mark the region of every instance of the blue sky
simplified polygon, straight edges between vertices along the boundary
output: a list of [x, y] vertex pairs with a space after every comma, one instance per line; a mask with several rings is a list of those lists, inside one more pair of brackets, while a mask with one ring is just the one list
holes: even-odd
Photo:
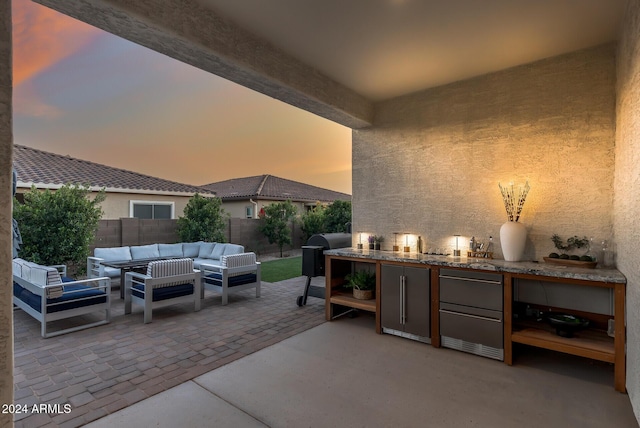
[[243, 87], [82, 23], [27, 0], [13, 0], [14, 42], [14, 139], [15, 143], [189, 184], [199, 185], [231, 178], [269, 174], [351, 194], [351, 130]]

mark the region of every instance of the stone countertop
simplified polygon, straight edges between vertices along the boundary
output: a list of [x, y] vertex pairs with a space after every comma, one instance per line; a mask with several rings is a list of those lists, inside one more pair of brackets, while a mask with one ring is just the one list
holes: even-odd
[[549, 277], [574, 279], [610, 283], [626, 283], [626, 278], [619, 270], [611, 268], [597, 268], [593, 269], [562, 266], [533, 261], [509, 262], [503, 260], [445, 256], [421, 254], [413, 252], [408, 253], [349, 248], [324, 250], [325, 255], [355, 258], [382, 261], [388, 261], [424, 264], [436, 266], [472, 269], [499, 272], [534, 275]]

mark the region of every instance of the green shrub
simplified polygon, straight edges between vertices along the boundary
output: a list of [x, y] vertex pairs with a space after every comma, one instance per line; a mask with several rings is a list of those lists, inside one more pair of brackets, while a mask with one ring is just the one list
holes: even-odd
[[347, 232], [347, 224], [351, 222], [352, 216], [352, 206], [350, 201], [343, 201], [337, 200], [325, 209], [325, 232], [328, 233]]
[[270, 244], [277, 244], [280, 251], [280, 257], [282, 257], [283, 247], [285, 245], [291, 244], [291, 230], [290, 223], [298, 209], [288, 200], [284, 202], [273, 203], [263, 208], [259, 216], [261, 222], [259, 229], [267, 238]]
[[39, 191], [34, 187], [24, 194], [24, 205], [14, 199], [13, 217], [17, 220], [23, 240], [19, 255], [22, 258], [39, 264], [48, 265], [64, 264], [69, 266], [71, 271], [79, 272], [86, 268], [86, 259], [90, 254], [90, 246], [94, 241], [100, 218], [103, 214], [100, 204], [105, 198], [104, 190], [100, 191], [92, 200], [87, 197], [90, 192], [89, 187], [83, 187], [66, 185], [56, 191]]
[[325, 214], [326, 208], [320, 204], [317, 204], [314, 208], [304, 213], [301, 217], [301, 228], [304, 235], [304, 239], [305, 243], [311, 236], [317, 234], [326, 232], [326, 218]]
[[226, 224], [229, 216], [222, 207], [222, 203], [221, 199], [216, 197], [209, 198], [196, 194], [189, 200], [184, 210], [184, 216], [177, 219], [177, 232], [182, 242], [194, 242], [198, 241], [215, 242], [226, 242], [225, 236]]

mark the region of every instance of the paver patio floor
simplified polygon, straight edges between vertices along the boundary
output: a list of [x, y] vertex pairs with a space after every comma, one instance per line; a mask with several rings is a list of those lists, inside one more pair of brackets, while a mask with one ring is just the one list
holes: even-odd
[[[20, 310], [14, 310], [14, 350], [15, 360], [14, 379], [15, 403], [31, 408], [35, 404], [68, 404], [72, 410], [68, 413], [48, 414], [31, 412], [15, 415], [15, 427], [33, 428], [45, 426], [77, 427], [133, 404], [324, 322], [324, 300], [310, 297], [305, 307], [297, 307], [296, 298], [302, 293], [306, 276], [276, 283], [262, 283], [262, 297], [256, 299], [254, 290], [230, 294], [228, 306], [222, 306], [220, 296], [207, 290], [199, 312], [193, 312], [193, 305], [179, 304], [154, 311], [152, 324], [143, 324], [142, 308], [134, 306], [133, 314], [125, 316], [123, 300], [119, 299], [119, 290], [112, 291], [112, 319], [110, 324], [47, 339], [41, 339], [39, 323]], [[323, 285], [324, 277], [314, 278], [314, 284]]]

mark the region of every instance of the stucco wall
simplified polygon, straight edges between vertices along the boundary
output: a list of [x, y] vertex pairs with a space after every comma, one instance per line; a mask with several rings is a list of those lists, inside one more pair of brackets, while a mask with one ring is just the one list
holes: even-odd
[[[11, 276], [12, 240], [11, 215], [12, 211], [11, 204], [4, 203], [0, 205], [0, 327], [0, 392], [0, 404], [13, 404], [13, 325]], [[13, 145], [12, 128], [12, 71], [11, 18], [11, 0], [0, 0], [0, 201], [11, 201], [12, 193], [12, 149]], [[12, 413], [0, 413], [0, 426], [5, 427], [13, 426]]]
[[[254, 206], [247, 200], [243, 200], [241, 201], [227, 201], [223, 202], [223, 209], [229, 214], [231, 218], [245, 218], [245, 208], [249, 206]], [[263, 208], [273, 203], [278, 203], [283, 201], [269, 200], [257, 200], [257, 211], [255, 214], [257, 219], [257, 213]], [[306, 211], [305, 204], [301, 202], [292, 202], [294, 206], [296, 206], [298, 214], [302, 214]]]
[[499, 228], [507, 219], [498, 183], [524, 183], [528, 178], [531, 188], [521, 219], [529, 230], [525, 258], [540, 258], [554, 249], [550, 237], [554, 232], [563, 236], [584, 235], [600, 240], [610, 238], [612, 231], [615, 104], [615, 46], [608, 45], [549, 59], [379, 103], [376, 107], [375, 125], [371, 128], [353, 131], [353, 204], [354, 230], [386, 236], [382, 249], [391, 249], [395, 232], [410, 232], [425, 238], [425, 248], [452, 247], [455, 234], [462, 234], [461, 244], [472, 236], [485, 240], [493, 236], [498, 258], [502, 257], [499, 242]]
[[636, 417], [640, 420], [640, 218], [638, 214], [640, 210], [640, 0], [629, 0], [621, 40], [619, 44], [618, 57], [616, 124], [615, 177], [614, 218], [614, 228], [617, 246], [617, 265], [627, 279], [627, 387]]
[[140, 201], [165, 202], [175, 202], [175, 218], [182, 216], [185, 208], [190, 198], [189, 196], [176, 196], [154, 195], [135, 194], [123, 193], [108, 193], [105, 201], [101, 204], [104, 214], [102, 218], [106, 220], [111, 219], [116, 219], [129, 217], [129, 205], [131, 200]]

